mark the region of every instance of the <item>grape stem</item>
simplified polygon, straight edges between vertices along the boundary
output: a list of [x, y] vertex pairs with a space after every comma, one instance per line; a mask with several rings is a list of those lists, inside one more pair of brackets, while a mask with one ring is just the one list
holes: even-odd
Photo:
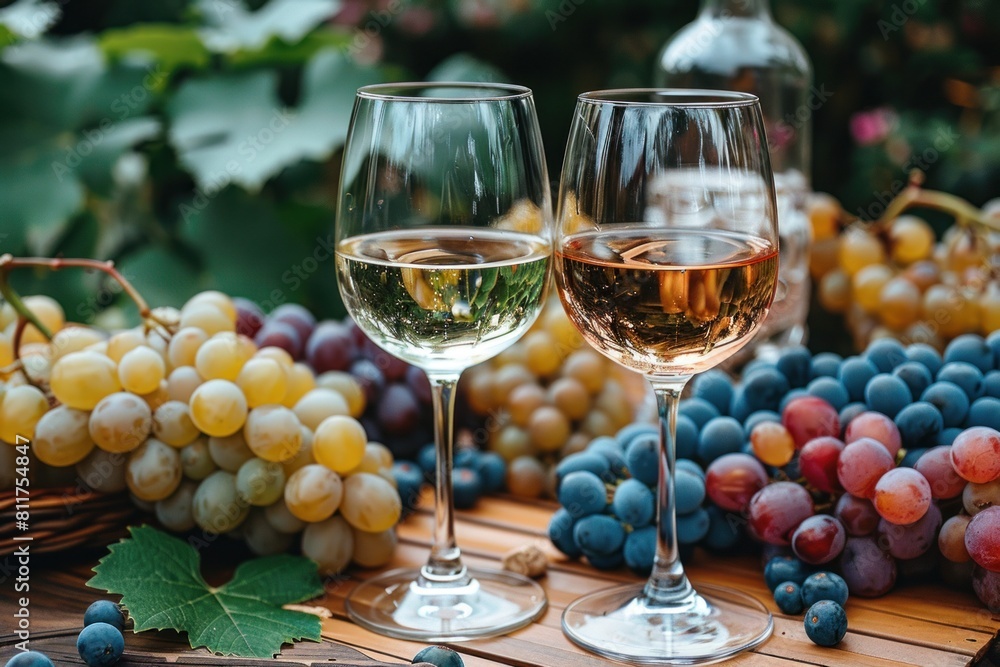
[[1000, 232], [1000, 220], [988, 216], [967, 201], [955, 195], [939, 191], [923, 189], [923, 173], [915, 169], [910, 175], [908, 184], [888, 205], [881, 216], [872, 225], [878, 229], [884, 229], [891, 225], [892, 221], [909, 208], [927, 208], [939, 210], [952, 215], [957, 225], [964, 227], [969, 227], [974, 224]]

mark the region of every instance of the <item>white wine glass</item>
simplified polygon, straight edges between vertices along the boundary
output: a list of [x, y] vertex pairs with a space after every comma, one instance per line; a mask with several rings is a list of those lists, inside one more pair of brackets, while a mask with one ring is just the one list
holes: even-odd
[[778, 267], [778, 230], [774, 186], [758, 99], [752, 95], [715, 91], [634, 89], [587, 92], [578, 98], [563, 165], [556, 213], [557, 227], [554, 260], [558, 292], [570, 319], [589, 343], [612, 360], [647, 377], [657, 399], [660, 429], [656, 551], [651, 575], [645, 583], [621, 585], [586, 595], [567, 605], [562, 618], [563, 630], [573, 642], [604, 656], [636, 663], [701, 664], [719, 661], [764, 642], [773, 630], [772, 616], [758, 600], [738, 591], [703, 584], [695, 591], [679, 558], [674, 501], [675, 429], [679, 399], [689, 378], [724, 361], [748, 342], [766, 317], [774, 297]]
[[352, 620], [380, 634], [423, 641], [456, 641], [502, 634], [531, 622], [544, 611], [547, 599], [538, 583], [510, 572], [468, 569], [463, 563], [454, 532], [452, 470], [455, 388], [462, 371], [501, 352], [526, 332], [541, 310], [549, 282], [551, 255], [551, 194], [531, 90], [520, 86], [472, 83], [407, 83], [366, 86], [358, 90], [345, 148], [336, 223], [336, 258], [339, 287], [345, 306], [358, 325], [380, 348], [426, 371], [432, 387], [436, 447], [435, 514], [430, 556], [424, 567], [389, 571], [360, 583], [347, 598], [346, 607]]

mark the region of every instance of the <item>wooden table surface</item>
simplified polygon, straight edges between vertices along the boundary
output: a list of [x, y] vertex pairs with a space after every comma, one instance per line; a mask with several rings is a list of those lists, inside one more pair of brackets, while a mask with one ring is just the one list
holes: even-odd
[[[775, 613], [774, 635], [760, 647], [726, 662], [733, 667], [811, 665], [891, 667], [910, 665], [923, 667], [1000, 666], [1000, 614], [989, 613], [971, 593], [954, 591], [942, 585], [900, 585], [890, 594], [880, 599], [851, 598], [847, 605], [849, 633], [836, 648], [814, 646], [805, 635], [801, 617], [781, 615], [771, 600], [756, 557], [699, 557], [686, 565], [695, 585], [702, 582], [732, 586], [758, 597]], [[468, 565], [497, 567], [504, 551], [530, 543], [545, 549], [551, 560], [548, 574], [540, 580], [549, 597], [549, 608], [538, 622], [504, 637], [453, 644], [469, 667], [535, 666], [558, 667], [594, 667], [619, 664], [580, 650], [562, 635], [559, 618], [565, 605], [580, 594], [623, 581], [640, 580], [626, 571], [600, 572], [580, 562], [565, 560], [547, 541], [545, 529], [554, 506], [492, 497], [473, 510], [459, 513], [455, 528]], [[323, 621], [325, 644], [301, 643], [279, 657], [300, 664], [375, 665], [379, 663], [407, 663], [423, 644], [381, 637], [349, 622], [342, 601], [356, 583], [375, 572], [356, 570], [328, 585], [326, 595], [313, 603], [330, 608], [334, 617]], [[81, 664], [72, 647], [86, 600], [95, 598], [93, 591], [80, 590], [98, 553], [90, 555], [88, 563], [72, 563], [72, 554], [51, 558], [47, 569], [32, 574], [32, 588], [44, 597], [34, 609], [33, 641], [40, 650], [48, 650], [59, 664]], [[165, 632], [126, 636], [127, 659], [121, 665], [173, 662], [192, 664], [265, 664], [260, 661], [226, 660], [186, 649], [180, 638]], [[400, 542], [394, 561], [387, 567], [418, 566], [426, 559], [431, 523], [430, 510], [421, 510], [399, 525]], [[9, 581], [0, 586], [0, 661], [12, 655], [11, 614], [14, 599]]]

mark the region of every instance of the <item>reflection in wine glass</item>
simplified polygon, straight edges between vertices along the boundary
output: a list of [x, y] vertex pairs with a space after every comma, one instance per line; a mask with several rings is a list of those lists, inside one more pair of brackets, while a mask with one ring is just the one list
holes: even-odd
[[364, 87], [358, 93], [345, 149], [336, 231], [338, 282], [345, 306], [362, 330], [386, 351], [426, 371], [432, 386], [437, 456], [434, 531], [430, 556], [423, 568], [390, 571], [361, 583], [347, 598], [347, 612], [360, 624], [382, 634], [425, 641], [453, 641], [500, 634], [529, 623], [543, 612], [547, 601], [537, 583], [513, 573], [467, 569], [455, 540], [453, 521], [452, 460], [455, 387], [462, 370], [494, 356], [517, 340], [530, 326], [542, 308], [550, 271], [551, 204], [543, 152], [530, 90], [522, 87], [496, 84], [435, 84], [392, 84]]
[[570, 318], [589, 343], [616, 362], [646, 375], [656, 395], [661, 426], [656, 551], [652, 573], [645, 584], [620, 586], [583, 596], [568, 606], [563, 613], [563, 631], [578, 644], [605, 656], [640, 663], [694, 664], [715, 662], [762, 643], [772, 632], [772, 617], [762, 604], [741, 592], [705, 585], [694, 590], [679, 560], [674, 505], [675, 425], [680, 394], [691, 375], [720, 364], [741, 349], [759, 328], [773, 302], [778, 270], [778, 234], [774, 186], [757, 98], [746, 94], [699, 91], [619, 90], [580, 95], [563, 165], [558, 205], [555, 265], [559, 295]]

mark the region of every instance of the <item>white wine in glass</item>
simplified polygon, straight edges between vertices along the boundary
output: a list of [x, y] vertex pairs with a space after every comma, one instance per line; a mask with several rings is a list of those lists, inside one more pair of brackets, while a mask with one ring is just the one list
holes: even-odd
[[436, 448], [435, 515], [430, 556], [422, 568], [391, 570], [360, 583], [347, 598], [347, 611], [354, 621], [381, 634], [423, 641], [457, 641], [502, 634], [531, 622], [545, 610], [547, 600], [539, 584], [510, 572], [467, 569], [454, 536], [452, 470], [455, 387], [463, 369], [493, 357], [516, 341], [531, 325], [542, 308], [551, 270], [551, 198], [531, 91], [520, 86], [469, 83], [377, 84], [359, 89], [345, 149], [336, 226], [336, 258], [339, 288], [346, 308], [362, 330], [384, 350], [426, 371], [432, 387]]
[[712, 91], [635, 89], [585, 93], [579, 97], [562, 170], [557, 213], [558, 234], [554, 254], [558, 292], [569, 317], [590, 344], [617, 363], [644, 374], [654, 388], [660, 417], [659, 480], [657, 492], [657, 545], [652, 572], [645, 584], [627, 584], [585, 595], [567, 606], [562, 619], [564, 632], [574, 642], [606, 657], [645, 664], [701, 664], [719, 661], [760, 644], [772, 633], [772, 616], [758, 600], [737, 591], [706, 585], [693, 588], [679, 559], [674, 502], [675, 428], [680, 393], [692, 375], [722, 363], [748, 343], [767, 315], [774, 296], [778, 271], [778, 232], [774, 187], [758, 100], [752, 95]]

